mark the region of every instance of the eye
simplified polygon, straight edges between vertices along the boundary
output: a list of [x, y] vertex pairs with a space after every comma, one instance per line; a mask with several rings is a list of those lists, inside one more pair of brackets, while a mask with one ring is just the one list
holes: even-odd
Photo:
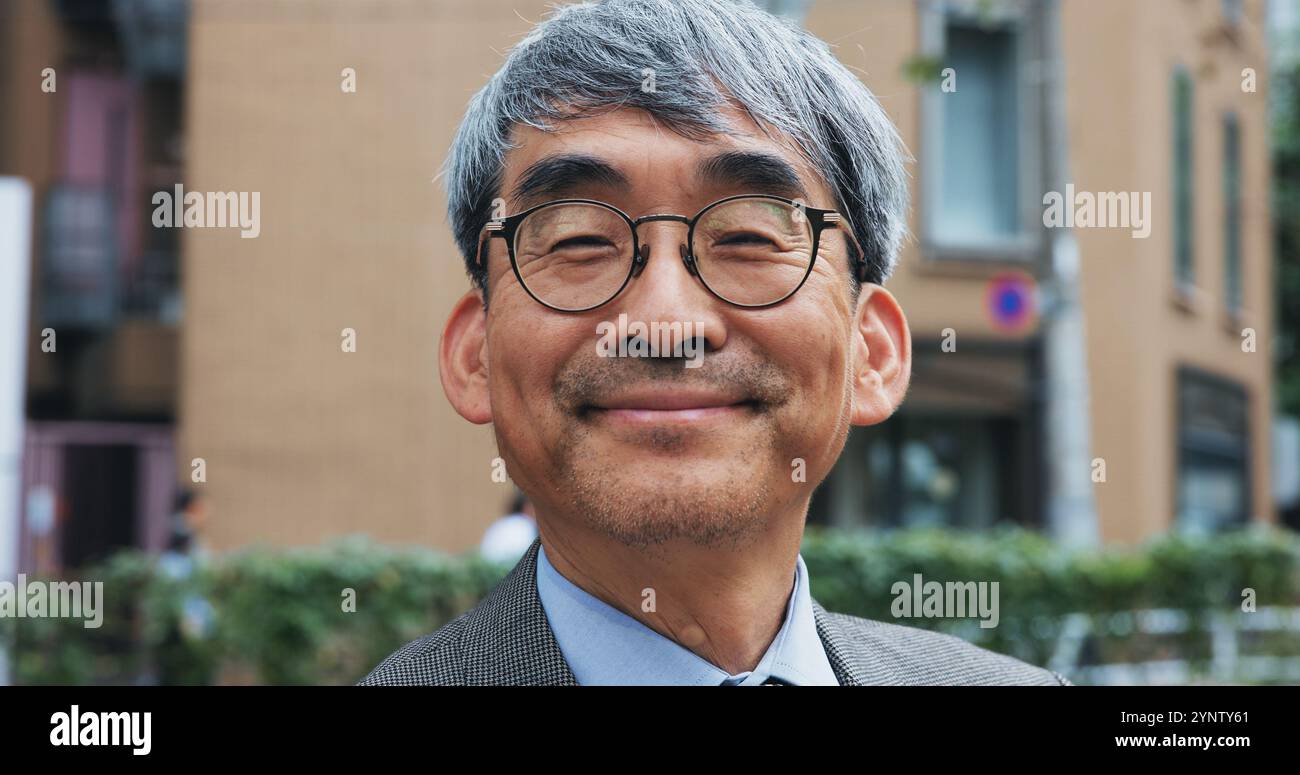
[[715, 240], [715, 245], [751, 245], [774, 244], [771, 239], [760, 234], [752, 232], [737, 233], [729, 234]]
[[559, 241], [552, 246], [551, 250], [559, 250], [569, 248], [596, 247], [606, 247], [612, 244], [608, 238], [597, 235], [582, 235], [580, 236], [570, 237]]

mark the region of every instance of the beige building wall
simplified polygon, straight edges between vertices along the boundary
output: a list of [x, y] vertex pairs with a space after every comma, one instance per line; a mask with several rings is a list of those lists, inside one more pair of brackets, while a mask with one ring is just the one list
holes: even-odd
[[[469, 426], [447, 406], [437, 379], [437, 347], [446, 313], [468, 286], [445, 221], [445, 199], [435, 176], [468, 99], [500, 64], [502, 52], [544, 14], [546, 2], [413, 3], [391, 0], [359, 6], [342, 0], [312, 4], [196, 0], [191, 42], [187, 189], [261, 191], [262, 236], [246, 241], [225, 230], [188, 230], [184, 236], [186, 309], [182, 362], [182, 465], [202, 456], [217, 515], [213, 537], [218, 546], [308, 543], [351, 532], [457, 550], [472, 547], [511, 491], [489, 478], [495, 449], [489, 428]], [[1239, 47], [1206, 43], [1220, 11], [1218, 2], [1065, 0], [1062, 23], [1067, 69], [1071, 170], [1078, 189], [1152, 191], [1155, 221], [1150, 239], [1136, 240], [1119, 230], [1078, 229], [1088, 341], [1094, 454], [1106, 458], [1108, 481], [1096, 488], [1103, 538], [1128, 543], [1168, 528], [1175, 506], [1175, 367], [1187, 362], [1246, 384], [1252, 399], [1254, 502], [1259, 518], [1272, 519], [1267, 488], [1271, 317], [1265, 62], [1258, 0], [1247, 0], [1248, 18]], [[919, 180], [921, 119], [919, 90], [902, 76], [903, 63], [920, 49], [916, 4], [907, 0], [814, 0], [804, 22], [872, 87], [917, 158], [912, 182]], [[1174, 304], [1170, 211], [1169, 72], [1181, 60], [1197, 73], [1196, 261], [1203, 298], [1191, 311]], [[982, 289], [990, 273], [927, 266], [913, 240], [888, 287], [902, 300], [917, 338], [935, 338], [945, 326], [989, 340], [1001, 337], [987, 322]], [[1230, 105], [1241, 114], [1245, 172], [1245, 322], [1226, 321], [1222, 303], [1221, 141], [1217, 116]], [[1260, 92], [1241, 94], [1239, 70], [1256, 67]], [[1259, 353], [1240, 352], [1241, 326], [1256, 327]], [[357, 353], [341, 353], [339, 332], [347, 326], [357, 331]], [[357, 93], [342, 93], [340, 70], [356, 68]], [[913, 232], [919, 232], [919, 202], [914, 195]]]
[[[1241, 383], [1250, 395], [1252, 503], [1256, 520], [1274, 520], [1269, 485], [1272, 364], [1272, 255], [1269, 213], [1269, 151], [1267, 143], [1267, 60], [1262, 1], [1249, 0], [1235, 40], [1225, 34], [1219, 2], [1170, 0], [1062, 0], [1061, 37], [1068, 81], [1067, 104], [1071, 176], [1077, 190], [1152, 192], [1153, 224], [1150, 238], [1134, 240], [1126, 230], [1077, 229], [1088, 352], [1093, 455], [1107, 461], [1107, 481], [1094, 488], [1102, 536], [1111, 542], [1134, 542], [1170, 528], [1176, 508], [1177, 366], [1194, 366]], [[866, 6], [850, 0], [821, 0], [812, 4], [805, 26], [835, 46], [838, 56], [871, 86], [914, 154], [912, 231], [919, 235], [923, 204], [917, 186], [924, 163], [919, 89], [902, 77], [902, 64], [922, 50], [916, 2], [884, 0]], [[981, 269], [930, 264], [916, 239], [905, 247], [898, 271], [887, 285], [905, 306], [915, 339], [934, 339], [949, 326], [964, 336], [1003, 341], [1033, 334], [1007, 335], [989, 326], [982, 289], [988, 278], [1007, 264]], [[1187, 66], [1195, 78], [1195, 250], [1197, 292], [1190, 306], [1175, 296], [1172, 230], [1172, 139], [1170, 79], [1176, 64]], [[1224, 303], [1222, 115], [1230, 109], [1240, 116], [1243, 159], [1243, 315], [1231, 320]], [[1255, 329], [1257, 351], [1242, 352], [1242, 328]], [[1242, 91], [1242, 68], [1255, 69], [1257, 92]]]
[[[64, 50], [63, 39], [49, 3], [42, 0], [13, 0], [0, 8], [0, 103], [13, 113], [0, 119], [0, 174], [22, 177], [31, 184], [33, 192], [33, 254], [37, 256], [42, 248], [39, 220], [42, 194], [59, 176], [60, 102], [56, 94], [42, 91], [42, 72], [46, 67], [56, 68], [56, 90]], [[27, 383], [34, 389], [48, 387], [56, 382], [54, 359], [40, 356], [40, 326], [29, 326]], [[32, 287], [31, 320], [37, 321], [41, 277], [34, 265], [31, 277]]]
[[[386, 542], [412, 542], [459, 551], [476, 544], [484, 527], [501, 511], [512, 490], [490, 479], [495, 448], [490, 429], [465, 423], [447, 404], [438, 381], [437, 351], [446, 314], [469, 285], [445, 221], [445, 196], [435, 177], [468, 98], [499, 65], [499, 53], [543, 14], [544, 2], [378, 3], [197, 0], [193, 7], [188, 100], [187, 190], [261, 192], [261, 235], [249, 240], [228, 229], [187, 230], [184, 235], [185, 320], [182, 351], [181, 468], [202, 457], [215, 514], [211, 540], [221, 549], [253, 543], [302, 544], [360, 531]], [[343, 353], [341, 331], [356, 330], [356, 353]], [[342, 69], [356, 71], [356, 93], [342, 92]]]
[[[1083, 296], [1088, 327], [1094, 454], [1107, 460], [1108, 482], [1095, 488], [1104, 534], [1111, 541], [1133, 542], [1168, 529], [1177, 507], [1177, 367], [1193, 366], [1240, 383], [1249, 392], [1253, 518], [1274, 521], [1269, 482], [1272, 399], [1272, 248], [1269, 206], [1270, 178], [1267, 115], [1268, 66], [1262, 3], [1249, 1], [1234, 43], [1226, 35], [1219, 2], [1175, 2], [1134, 3], [1106, 0], [1091, 3], [1065, 2], [1062, 24], [1070, 87], [1068, 102], [1073, 178], [1078, 189], [1152, 191], [1152, 235], [1144, 240], [1130, 239], [1124, 231], [1077, 229], [1082, 261]], [[1171, 76], [1178, 65], [1186, 66], [1194, 80], [1194, 254], [1196, 287], [1189, 305], [1175, 293], [1173, 249]], [[1244, 301], [1241, 319], [1228, 315], [1224, 287], [1223, 115], [1231, 109], [1241, 120], [1243, 182], [1242, 262]], [[1242, 90], [1242, 69], [1250, 67], [1257, 76], [1257, 92]], [[1256, 352], [1242, 352], [1243, 328], [1256, 330]]]

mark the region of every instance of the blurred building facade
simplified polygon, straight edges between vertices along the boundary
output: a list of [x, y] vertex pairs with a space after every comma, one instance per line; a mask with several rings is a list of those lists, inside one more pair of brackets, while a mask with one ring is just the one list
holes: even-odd
[[[804, 24], [838, 46], [843, 62], [860, 67], [916, 156], [912, 243], [889, 286], [907, 311], [915, 342], [914, 386], [898, 417], [878, 428], [859, 429], [819, 506], [829, 523], [858, 522], [861, 502], [883, 523], [986, 526], [1000, 522], [1043, 525], [1049, 481], [1043, 323], [1051, 311], [1051, 231], [1043, 227], [1044, 193], [1062, 190], [1052, 169], [1063, 166], [1075, 192], [1151, 192], [1150, 236], [1138, 239], [1126, 228], [1075, 228], [1091, 447], [1089, 462], [1103, 460], [1105, 481], [1092, 486], [1100, 535], [1106, 542], [1133, 542], [1172, 528], [1203, 529], [1274, 519], [1270, 490], [1272, 292], [1265, 5], [1262, 1], [964, 3], [924, 1], [870, 3], [813, 2]], [[990, 313], [1008, 271], [1031, 274], [1049, 293], [1039, 305], [1044, 313], [1016, 333]], [[956, 91], [944, 93], [942, 78], [915, 83], [898, 66], [919, 60], [955, 69]], [[1050, 104], [1064, 99], [1066, 159], [1052, 158]], [[955, 353], [942, 350], [945, 328], [955, 333]], [[1059, 57], [1064, 84], [1053, 81], [1050, 62]], [[1245, 329], [1253, 330], [1255, 351], [1243, 351]]]
[[[213, 505], [212, 545], [310, 544], [349, 532], [460, 551], [473, 546], [513, 493], [494, 473], [491, 429], [467, 424], [448, 407], [437, 378], [437, 349], [445, 314], [468, 287], [435, 178], [468, 99], [500, 64], [502, 53], [545, 14], [548, 2], [195, 0], [191, 2], [10, 0], [0, 32], [0, 103], [8, 108], [0, 137], [0, 172], [31, 180], [36, 194], [24, 565], [43, 552], [71, 565], [115, 545], [159, 546], [175, 488], [202, 490]], [[912, 239], [890, 283], [913, 325], [913, 387], [899, 415], [879, 427], [854, 430], [840, 465], [815, 497], [809, 521], [849, 527], [1043, 525], [1049, 490], [1045, 325], [1059, 310], [1053, 299], [1053, 232], [1043, 226], [1043, 197], [1060, 183], [1050, 172], [1066, 168], [1076, 192], [1150, 192], [1149, 237], [1119, 228], [1074, 228], [1090, 448], [1087, 467], [1101, 539], [1126, 544], [1173, 528], [1210, 529], [1275, 518], [1269, 491], [1271, 405], [1268, 69], [1263, 0], [944, 2], [940, 0], [788, 0], [767, 3], [827, 41], [876, 93], [914, 154]], [[189, 191], [258, 191], [261, 197], [261, 235], [243, 240], [237, 230], [152, 228], [152, 195], [180, 183]], [[1054, 153], [1049, 106], [1063, 98], [1065, 152]], [[57, 353], [42, 352], [41, 331], [57, 330]], [[40, 90], [44, 67], [56, 69], [57, 92]], [[1063, 92], [1045, 63], [1064, 65]], [[1243, 330], [1253, 329], [1254, 352], [1243, 350]], [[1254, 91], [1242, 88], [1245, 68], [1254, 70]], [[340, 345], [351, 330], [356, 352]]]
[[30, 322], [27, 340], [27, 418], [22, 467], [23, 490], [19, 544], [22, 569], [45, 571], [92, 562], [122, 547], [163, 548], [177, 475], [175, 442], [180, 304], [178, 244], [173, 233], [150, 228], [151, 191], [181, 177], [182, 113], [187, 5], [140, 2], [34, 2], [7, 0], [0, 4], [0, 106], [0, 173], [24, 178], [34, 190]]

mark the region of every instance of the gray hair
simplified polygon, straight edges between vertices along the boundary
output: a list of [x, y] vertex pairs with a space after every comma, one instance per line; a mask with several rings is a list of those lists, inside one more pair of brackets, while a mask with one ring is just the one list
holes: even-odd
[[[550, 121], [572, 118], [577, 110], [642, 108], [680, 136], [701, 140], [731, 131], [719, 110], [732, 103], [747, 111], [766, 132], [765, 122], [787, 134], [832, 191], [865, 256], [867, 282], [881, 283], [892, 273], [906, 228], [908, 189], [904, 164], [908, 157], [895, 129], [870, 91], [831, 54], [827, 45], [795, 24], [764, 11], [747, 0], [608, 0], [560, 7], [511, 49], [503, 66], [471, 100], [444, 167], [450, 223], [474, 284], [486, 289], [486, 269], [476, 263], [480, 233], [491, 216], [493, 198], [499, 197], [505, 156], [511, 148], [510, 134], [516, 124], [552, 132]], [[645, 69], [654, 73], [655, 90], [642, 90]]]

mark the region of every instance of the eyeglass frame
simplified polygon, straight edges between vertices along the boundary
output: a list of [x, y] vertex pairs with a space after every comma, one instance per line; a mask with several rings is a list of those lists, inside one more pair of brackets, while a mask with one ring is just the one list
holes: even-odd
[[[659, 221], [679, 222], [688, 225], [687, 242], [678, 246], [682, 259], [690, 274], [698, 279], [710, 295], [728, 304], [745, 309], [763, 309], [782, 303], [797, 293], [807, 281], [818, 258], [821, 234], [826, 228], [840, 229], [854, 248], [855, 255], [852, 259], [857, 279], [866, 283], [868, 270], [864, 253], [850, 229], [846, 228], [842, 214], [834, 209], [813, 208], [799, 201], [769, 194], [740, 194], [722, 198], [706, 205], [693, 216], [665, 213], [648, 214], [634, 219], [616, 206], [596, 200], [579, 198], [561, 199], [545, 202], [506, 217], [489, 220], [480, 235], [477, 263], [480, 268], [485, 268], [489, 238], [505, 239], [513, 273], [524, 290], [534, 300], [553, 311], [572, 314], [584, 313], [604, 306], [619, 296], [631, 281], [643, 271], [649, 260], [649, 244], [642, 244], [637, 227], [644, 223]], [[797, 285], [788, 293], [775, 301], [758, 304], [745, 304], [728, 299], [712, 288], [699, 272], [693, 249], [693, 239], [696, 226], [704, 215], [718, 206], [742, 199], [755, 199], [776, 201], [794, 207], [808, 218], [812, 231], [811, 256], [804, 274]], [[588, 307], [573, 309], [557, 307], [539, 298], [523, 279], [515, 253], [515, 239], [519, 225], [530, 215], [542, 209], [564, 204], [579, 204], [599, 206], [614, 212], [629, 226], [633, 239], [633, 250], [628, 271], [619, 287], [607, 299]]]

